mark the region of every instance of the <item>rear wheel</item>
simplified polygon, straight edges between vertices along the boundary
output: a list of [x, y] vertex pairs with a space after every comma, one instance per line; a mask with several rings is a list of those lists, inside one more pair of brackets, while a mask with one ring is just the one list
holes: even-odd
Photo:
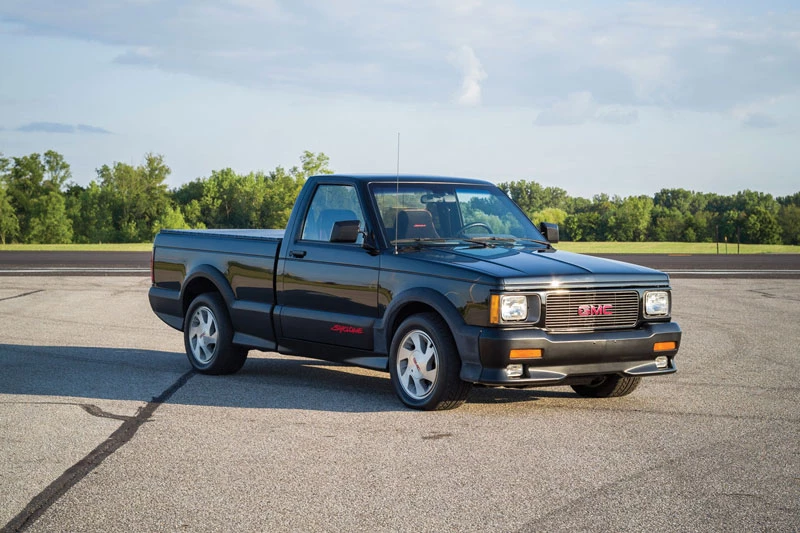
[[246, 359], [248, 351], [244, 348], [232, 344], [233, 330], [223, 299], [216, 293], [206, 293], [198, 296], [192, 301], [184, 320], [184, 334], [185, 348], [189, 361], [197, 371], [208, 374], [228, 374], [237, 372], [243, 365]]
[[428, 410], [443, 410], [455, 408], [464, 403], [471, 389], [472, 384], [460, 380], [461, 363], [457, 348], [447, 325], [441, 317], [431, 312], [408, 317], [400, 326], [393, 337], [390, 353], [389, 368], [392, 383], [398, 396], [404, 404], [415, 409]]
[[642, 379], [637, 377], [609, 375], [599, 378], [594, 382], [584, 385], [573, 385], [572, 388], [577, 394], [584, 397], [599, 398], [618, 397], [627, 395], [634, 391]]

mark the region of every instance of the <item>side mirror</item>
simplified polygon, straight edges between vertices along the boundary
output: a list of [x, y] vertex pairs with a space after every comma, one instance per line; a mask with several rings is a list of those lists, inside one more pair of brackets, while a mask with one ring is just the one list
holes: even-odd
[[555, 244], [559, 242], [559, 229], [557, 224], [542, 222], [540, 225], [540, 230], [546, 240], [552, 244]]
[[347, 220], [345, 221], [339, 221], [335, 222], [331, 233], [330, 242], [341, 243], [349, 243], [353, 244], [357, 241], [359, 234], [359, 228], [360, 222], [357, 220]]

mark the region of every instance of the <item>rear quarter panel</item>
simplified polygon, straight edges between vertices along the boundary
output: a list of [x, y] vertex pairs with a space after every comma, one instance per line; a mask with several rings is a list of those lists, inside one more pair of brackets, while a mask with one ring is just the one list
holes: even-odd
[[272, 326], [271, 315], [275, 299], [275, 260], [280, 248], [281, 240], [278, 233], [270, 230], [186, 231], [171, 230], [161, 232], [155, 239], [153, 260], [154, 282], [151, 293], [168, 294], [175, 300], [170, 309], [160, 309], [167, 314], [183, 316], [196, 295], [211, 289], [220, 293], [226, 302], [236, 334], [235, 342], [258, 348], [273, 349], [275, 340]]

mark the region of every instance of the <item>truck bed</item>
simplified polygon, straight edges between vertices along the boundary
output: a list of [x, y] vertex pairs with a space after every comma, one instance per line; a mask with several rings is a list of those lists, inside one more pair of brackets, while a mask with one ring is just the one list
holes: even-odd
[[184, 297], [190, 302], [195, 295], [208, 290], [211, 286], [222, 295], [228, 305], [231, 318], [237, 326], [236, 341], [244, 345], [265, 349], [275, 349], [271, 315], [275, 300], [275, 266], [285, 230], [243, 229], [224, 229], [220, 230], [162, 230], [155, 239], [153, 263], [154, 271], [154, 287], [150, 293], [151, 306], [160, 318], [177, 329], [183, 329]]
[[202, 236], [206, 235], [223, 236], [227, 236], [236, 238], [253, 239], [281, 240], [284, 237], [285, 229], [191, 229], [189, 230], [162, 230], [161, 233], [166, 234], [193, 235], [198, 235]]

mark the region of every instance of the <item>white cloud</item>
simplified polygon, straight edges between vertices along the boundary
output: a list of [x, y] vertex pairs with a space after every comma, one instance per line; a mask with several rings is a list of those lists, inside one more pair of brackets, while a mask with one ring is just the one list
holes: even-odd
[[[589, 91], [598, 105], [633, 107], [645, 105], [669, 109], [727, 113], [737, 105], [800, 91], [800, 17], [780, 7], [771, 14], [766, 6], [747, 11], [726, 9], [724, 4], [660, 5], [649, 3], [559, 4], [505, 0], [439, 0], [429, 3], [388, 0], [343, 0], [335, 2], [280, 2], [276, 0], [234, 0], [182, 3], [177, 0], [110, 2], [99, 0], [66, 3], [59, 0], [7, 0], [0, 5], [0, 31], [12, 24], [15, 33], [66, 37], [122, 47], [118, 62], [138, 67], [143, 65], [247, 87], [287, 89], [330, 94], [354, 94], [376, 100], [442, 103], [453, 95], [452, 63], [460, 68], [460, 89], [455, 100], [463, 105], [517, 105], [538, 108], [582, 91]], [[317, 65], [336, 65], [336, 76]], [[604, 116], [619, 120], [621, 115], [609, 110]]]
[[594, 119], [599, 122], [609, 124], [617, 124], [624, 125], [636, 123], [638, 120], [638, 111], [635, 109], [611, 105], [613, 106], [601, 106], [597, 108], [594, 114]]
[[592, 122], [611, 124], [631, 124], [638, 121], [638, 113], [636, 109], [614, 105], [598, 105], [589, 91], [582, 91], [569, 94], [565, 99], [557, 101], [547, 108], [539, 112], [534, 121], [535, 125], [546, 126], [577, 125]]
[[734, 107], [730, 113], [740, 124], [746, 128], [774, 128], [780, 126], [782, 122], [775, 116], [781, 113], [781, 108], [787, 106], [791, 107], [793, 105], [788, 102], [783, 102], [781, 98], [771, 98], [769, 99], [752, 102]]
[[463, 77], [460, 91], [456, 99], [457, 103], [467, 106], [475, 106], [481, 104], [481, 82], [487, 78], [487, 74], [483, 68], [481, 63], [470, 46], [463, 45], [455, 52], [450, 54], [449, 59], [462, 71]]
[[742, 118], [742, 125], [746, 127], [757, 128], [770, 128], [778, 126], [778, 121], [772, 116], [768, 114], [760, 112], [754, 112], [747, 115]]

